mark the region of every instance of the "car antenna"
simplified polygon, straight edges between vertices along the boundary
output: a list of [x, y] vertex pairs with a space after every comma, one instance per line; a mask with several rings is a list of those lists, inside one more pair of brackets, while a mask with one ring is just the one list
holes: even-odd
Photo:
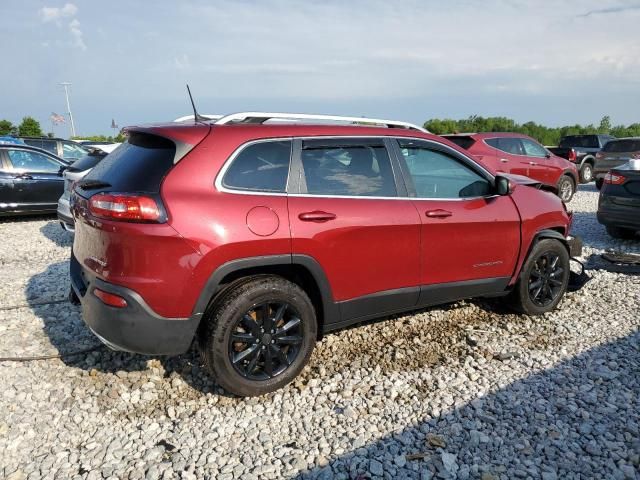
[[207, 118], [200, 115], [198, 113], [196, 109], [194, 101], [188, 84], [186, 84], [186, 85], [188, 92], [189, 97], [191, 102], [194, 114], [194, 121], [195, 123], [200, 122], [204, 122], [208, 120]]

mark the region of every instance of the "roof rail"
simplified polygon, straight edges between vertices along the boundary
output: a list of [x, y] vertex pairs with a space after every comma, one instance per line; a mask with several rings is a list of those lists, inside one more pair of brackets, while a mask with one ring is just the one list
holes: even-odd
[[340, 122], [359, 125], [365, 124], [372, 125], [383, 125], [389, 128], [399, 128], [410, 129], [420, 131], [425, 133], [429, 133], [426, 129], [407, 122], [392, 120], [377, 119], [362, 117], [356, 117], [314, 114], [286, 113], [260, 112], [240, 112], [221, 117], [212, 123], [219, 125], [234, 123], [261, 124], [267, 121], [272, 120], [283, 122], [292, 121], [300, 121], [315, 120], [323, 122]]
[[[193, 114], [180, 117], [172, 121], [174, 122], [183, 123], [181, 122], [192, 121], [194, 120], [194, 115]], [[216, 120], [221, 118], [224, 116], [220, 115], [205, 114], [199, 116], [204, 117], [209, 120]]]

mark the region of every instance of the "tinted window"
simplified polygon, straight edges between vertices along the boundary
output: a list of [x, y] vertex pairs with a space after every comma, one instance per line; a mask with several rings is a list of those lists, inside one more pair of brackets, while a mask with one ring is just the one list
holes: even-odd
[[525, 155], [525, 153], [520, 139], [514, 138], [503, 137], [497, 139], [497, 148], [500, 150], [510, 154], [521, 155]]
[[466, 165], [449, 155], [439, 151], [431, 149], [420, 142], [400, 140], [400, 147], [415, 187], [417, 198], [461, 198], [483, 196], [490, 193], [490, 182]]
[[271, 141], [256, 143], [248, 146], [241, 151], [232, 162], [223, 179], [223, 186], [231, 188], [254, 191], [277, 192], [285, 192], [288, 175], [291, 152], [291, 141]]
[[307, 193], [321, 195], [369, 196], [388, 197], [393, 197], [397, 195], [391, 163], [385, 147], [380, 145], [312, 146], [308, 144], [303, 146], [301, 157], [305, 178]]
[[452, 142], [465, 150], [470, 148], [475, 142], [473, 138], [469, 136], [464, 136], [452, 135], [443, 137]]
[[23, 139], [25, 144], [46, 150], [47, 151], [56, 155], [58, 154], [57, 149], [57, 140], [41, 139]]
[[88, 170], [94, 167], [107, 155], [104, 154], [90, 154], [81, 158], [73, 163], [69, 166], [68, 171], [74, 171], [79, 172]]
[[128, 140], [101, 161], [80, 183], [80, 189], [84, 183], [89, 190], [89, 183], [95, 184], [99, 182], [101, 190], [105, 191], [158, 193], [163, 179], [173, 165], [175, 153], [175, 145], [172, 141], [155, 135], [136, 133], [132, 133]]
[[566, 136], [562, 138], [559, 144], [559, 147], [569, 148], [571, 147], [594, 148], [599, 148], [598, 139], [597, 135], [575, 135], [573, 136]]
[[526, 155], [530, 156], [541, 157], [546, 157], [547, 153], [546, 149], [537, 143], [527, 139], [522, 139], [521, 141], [523, 145]]
[[14, 169], [24, 170], [31, 172], [46, 172], [57, 173], [62, 165], [40, 153], [22, 150], [7, 150], [10, 162], [13, 166]]
[[633, 152], [640, 151], [640, 140], [632, 139], [625, 139], [623, 140], [612, 140], [606, 143], [602, 150], [604, 152]]

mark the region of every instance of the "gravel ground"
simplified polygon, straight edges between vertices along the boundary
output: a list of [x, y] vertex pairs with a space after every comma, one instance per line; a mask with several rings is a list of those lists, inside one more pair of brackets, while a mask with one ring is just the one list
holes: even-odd
[[[574, 232], [582, 236], [592, 279], [582, 290], [567, 295], [558, 310], [541, 318], [512, 315], [493, 304], [465, 302], [380, 321], [326, 336], [318, 345], [309, 366], [295, 382], [283, 390], [254, 400], [229, 397], [207, 378], [194, 351], [172, 360], [115, 353], [101, 347], [91, 353], [60, 359], [19, 363], [0, 362], [0, 477], [14, 480], [28, 478], [130, 478], [135, 479], [254, 478], [480, 478], [484, 480], [520, 478], [564, 479], [577, 478], [640, 479], [640, 276], [603, 270], [597, 256], [607, 249], [640, 254], [640, 242], [611, 240], [595, 219], [597, 194], [593, 186], [582, 186], [569, 206], [575, 213]], [[82, 322], [78, 308], [65, 303], [41, 303], [63, 300], [68, 290], [67, 261], [71, 239], [52, 218], [0, 222], [0, 357], [74, 352], [98, 344]]]

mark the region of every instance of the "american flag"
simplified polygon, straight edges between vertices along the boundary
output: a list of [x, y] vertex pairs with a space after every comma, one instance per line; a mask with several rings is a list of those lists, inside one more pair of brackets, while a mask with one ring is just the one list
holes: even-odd
[[63, 115], [57, 114], [54, 112], [52, 112], [50, 117], [51, 121], [54, 125], [57, 125], [65, 123], [65, 119]]

